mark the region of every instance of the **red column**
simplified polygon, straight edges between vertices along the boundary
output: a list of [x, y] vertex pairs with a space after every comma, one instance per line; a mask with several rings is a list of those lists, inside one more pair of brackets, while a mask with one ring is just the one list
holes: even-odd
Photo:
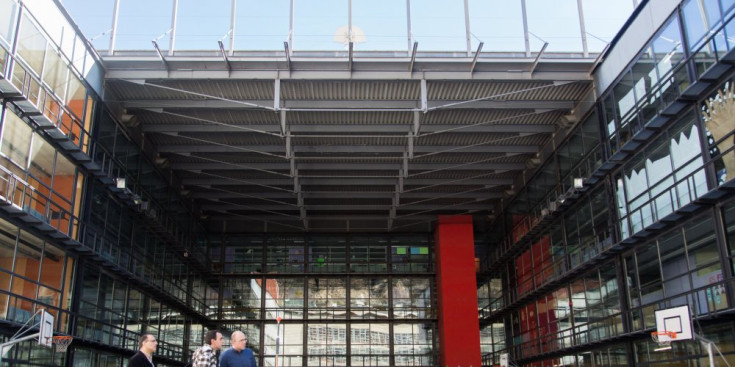
[[474, 246], [472, 216], [464, 215], [462, 216], [439, 216], [438, 222], [435, 234], [435, 243], [437, 267], [437, 288], [440, 354], [440, 367], [458, 367], [481, 367], [481, 359], [479, 325]]

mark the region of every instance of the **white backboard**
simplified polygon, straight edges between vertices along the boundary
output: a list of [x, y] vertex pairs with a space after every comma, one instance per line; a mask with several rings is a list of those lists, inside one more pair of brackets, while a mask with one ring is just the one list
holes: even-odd
[[41, 316], [41, 320], [39, 326], [39, 332], [38, 343], [43, 346], [51, 348], [53, 344], [52, 338], [53, 340], [54, 320], [54, 316], [42, 309]]
[[692, 332], [691, 319], [689, 311], [689, 306], [685, 305], [677, 307], [655, 311], [656, 327], [658, 332], [667, 331], [676, 333], [676, 337], [672, 338], [667, 335], [659, 335], [659, 342], [688, 340], [693, 338]]

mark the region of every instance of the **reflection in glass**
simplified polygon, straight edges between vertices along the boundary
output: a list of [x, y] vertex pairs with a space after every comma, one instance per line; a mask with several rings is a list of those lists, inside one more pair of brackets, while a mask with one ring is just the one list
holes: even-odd
[[338, 244], [328, 244], [329, 241], [334, 241], [333, 239], [325, 238], [315, 238], [308, 248], [309, 254], [309, 271], [312, 273], [341, 273], [346, 272], [346, 248], [344, 243]]
[[43, 257], [41, 266], [40, 283], [55, 289], [61, 289], [65, 262], [64, 259], [64, 252], [49, 243], [45, 243]]
[[[429, 249], [425, 240], [417, 243], [412, 243], [408, 241], [400, 241], [400, 239], [396, 239], [390, 242], [397, 242], [401, 244], [391, 246], [392, 264], [392, 269], [394, 273], [418, 273], [430, 271], [431, 267]], [[406, 245], [411, 244], [411, 246]]]
[[[684, 57], [681, 34], [678, 17], [672, 17], [668, 24], [664, 26], [658, 35], [654, 39], [652, 44], [657, 64], [657, 68], [659, 76], [662, 80], [668, 78], [671, 71]], [[667, 89], [665, 83], [662, 89]]]
[[[261, 295], [263, 291], [261, 279], [228, 279], [224, 281], [222, 295], [223, 299], [222, 310], [222, 317], [225, 319], [255, 319], [260, 317]], [[216, 293], [210, 290], [212, 298], [216, 297]], [[275, 289], [267, 286], [269, 290]]]
[[430, 324], [399, 324], [393, 324], [393, 335], [395, 366], [427, 366], [433, 364], [431, 356], [432, 350], [433, 330]]
[[678, 183], [676, 188], [680, 206], [685, 205], [707, 192], [707, 184], [705, 174], [703, 168], [704, 163], [701, 153], [701, 147], [699, 129], [697, 125], [694, 116], [689, 115], [671, 129], [675, 132], [670, 142], [672, 165], [678, 168], [674, 173], [674, 178]]
[[346, 318], [346, 280], [337, 278], [322, 278], [308, 279], [308, 293], [309, 299], [308, 306], [309, 318], [316, 319], [341, 319]]
[[[63, 155], [59, 154], [56, 158], [56, 164], [53, 181], [53, 190], [68, 202], [73, 200], [72, 196], [76, 182], [75, 178], [76, 170], [76, 166]], [[72, 208], [68, 207], [64, 209], [70, 210]], [[56, 203], [60, 205], [64, 203]]]
[[15, 0], [0, 0], [0, 38], [4, 39], [9, 45], [15, 28], [16, 15], [15, 10], [17, 7]]
[[701, 44], [701, 42], [709, 30], [719, 25], [721, 21], [721, 17], [719, 5], [717, 1], [711, 0], [704, 1], [700, 0], [689, 0], [682, 8], [683, 19], [685, 26], [687, 39], [690, 50], [696, 50]]
[[35, 75], [41, 75], [46, 47], [46, 40], [37, 27], [26, 14], [22, 17], [18, 40], [17, 52], [31, 69], [35, 72]]
[[731, 136], [735, 128], [732, 123], [735, 119], [735, 91], [733, 87], [735, 83], [728, 82], [712, 96], [706, 100], [701, 109], [701, 115], [705, 123], [706, 130], [710, 138], [710, 155], [714, 157], [718, 153], [723, 155], [715, 162], [717, 179], [719, 185], [735, 177], [735, 152], [733, 151], [734, 142]]
[[347, 366], [346, 353], [347, 349], [346, 340], [346, 324], [342, 323], [340, 324], [331, 323], [327, 324], [309, 324], [307, 332], [308, 357], [308, 366]]
[[637, 274], [637, 283], [641, 298], [641, 304], [648, 304], [660, 300], [663, 296], [661, 266], [658, 257], [658, 249], [655, 242], [640, 247], [636, 249]]
[[[278, 331], [276, 323], [270, 323], [265, 325], [265, 344], [262, 350], [265, 358], [265, 366], [275, 366], [276, 342], [277, 338], [281, 339], [278, 345], [278, 366], [288, 367], [291, 366], [302, 366], [302, 361], [304, 349], [303, 340], [303, 324], [284, 323], [282, 322]], [[251, 347], [251, 339], [248, 337], [248, 347]], [[260, 335], [253, 335], [255, 341]]]
[[65, 86], [67, 79], [68, 68], [66, 63], [55, 50], [53, 46], [49, 43], [46, 53], [45, 65], [42, 79], [55, 95], [59, 96], [59, 99], [63, 100], [65, 91]]
[[30, 154], [30, 165], [29, 170], [32, 175], [37, 179], [47, 188], [51, 188], [51, 179], [54, 167], [55, 149], [49, 144], [37, 133], [33, 133], [33, 145]]
[[381, 244], [372, 246], [368, 245], [364, 245], [359, 241], [355, 241], [356, 245], [350, 246], [350, 271], [356, 273], [370, 273], [387, 272], [387, 246]]
[[3, 124], [2, 141], [2, 145], [0, 151], [21, 167], [25, 169], [28, 159], [31, 139], [32, 135], [30, 127], [13, 113], [5, 109], [5, 119]]
[[426, 318], [431, 317], [431, 293], [430, 280], [427, 278], [394, 278], [392, 281], [393, 303], [393, 316], [396, 318]]
[[[304, 299], [304, 282], [303, 278], [284, 278], [280, 279], [266, 279], [265, 299], [266, 305], [266, 313], [265, 318], [274, 320], [277, 316], [285, 319], [299, 319], [303, 318]], [[262, 284], [258, 278], [257, 284]]]
[[[16, 237], [18, 232], [17, 227], [2, 219], [0, 219], [0, 270], [6, 270], [4, 271], [0, 271], [0, 282], [5, 283], [9, 283], [9, 275], [6, 273], [12, 271], [13, 261], [15, 250]], [[0, 290], [7, 290], [7, 287], [0, 287]]]
[[297, 238], [286, 238], [274, 237], [268, 239], [266, 245], [266, 272], [291, 273], [304, 273], [304, 243], [303, 239]]
[[351, 366], [389, 366], [389, 324], [352, 324], [350, 327], [350, 338]]
[[351, 318], [376, 319], [384, 319], [388, 317], [388, 283], [386, 278], [352, 278], [350, 285], [350, 298]]

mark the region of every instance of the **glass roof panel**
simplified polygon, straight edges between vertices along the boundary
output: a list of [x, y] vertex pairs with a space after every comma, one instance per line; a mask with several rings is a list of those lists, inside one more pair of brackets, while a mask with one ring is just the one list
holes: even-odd
[[[463, 1], [421, 0], [403, 1], [385, 0], [293, 0], [293, 30], [290, 25], [291, 0], [215, 0], [209, 1], [179, 0], [174, 46], [176, 51], [196, 50], [217, 51], [221, 39], [226, 50], [230, 50], [231, 4], [235, 3], [234, 51], [282, 51], [284, 41], [292, 41], [291, 50], [299, 52], [320, 51], [344, 51], [350, 34], [356, 51], [379, 51], [396, 52], [395, 57], [410, 54], [414, 40], [419, 43], [418, 52], [454, 52], [456, 57], [464, 57], [476, 50], [480, 42], [484, 42], [483, 52], [537, 52], [549, 41], [547, 52], [582, 52], [584, 48], [578, 3], [582, 5], [585, 35], [588, 50], [593, 53], [600, 52], [613, 38], [630, 15], [637, 0], [526, 0], [528, 35], [524, 34], [524, 22], [521, 1], [494, 0], [468, 0], [469, 36]], [[169, 51], [174, 1], [122, 0], [120, 6], [115, 45], [115, 51], [152, 51], [151, 40], [156, 39], [161, 50]], [[64, 0], [63, 5], [98, 50], [108, 50], [112, 34], [114, 0]], [[350, 2], [352, 6], [352, 31], [348, 30]], [[527, 49], [526, 36], [530, 42]]]
[[[283, 42], [288, 41], [289, 25], [290, 0], [271, 0], [265, 1], [255, 0], [237, 1], [236, 15], [235, 36], [235, 50], [284, 50]], [[223, 41], [227, 49], [229, 44]]]
[[231, 20], [231, 0], [208, 0], [206, 1], [180, 1], [178, 11], [175, 47], [179, 50], [208, 50], [217, 49], [218, 45], [217, 41], [222, 40], [227, 49], [229, 46], [229, 39], [227, 36], [230, 28]]
[[607, 0], [582, 0], [582, 5], [584, 10], [585, 28], [587, 36], [588, 48], [590, 52], [601, 52], [604, 48], [614, 37], [623, 25], [633, 11], [636, 0], [629, 0], [617, 1], [614, 6]]
[[576, 0], [557, 0], [553, 1], [543, 0], [526, 0], [528, 19], [528, 29], [531, 34], [529, 38], [530, 42], [530, 48], [532, 52], [538, 52], [543, 46], [544, 42], [549, 42], [546, 52], [578, 52], [583, 50], [579, 19], [579, 14]]
[[357, 32], [361, 32], [365, 35], [363, 39], [358, 36], [355, 40], [355, 50], [382, 51], [404, 51], [408, 52], [411, 47], [408, 42], [407, 19], [406, 15], [407, 9], [405, 2], [390, 0], [352, 0], [353, 26]]
[[415, 0], [411, 2], [411, 26], [413, 39], [419, 43], [419, 50], [424, 51], [451, 51], [466, 50], [466, 34], [463, 2], [457, 1], [429, 0]]
[[294, 17], [294, 41], [292, 47], [293, 51], [302, 50], [321, 50], [326, 51], [347, 50], [346, 44], [343, 39], [346, 32], [340, 28], [346, 27], [348, 23], [348, 6], [347, 1], [341, 0], [301, 0], [295, 2]]
[[478, 46], [479, 42], [484, 42], [482, 52], [495, 51], [505, 52], [512, 51], [517, 51], [524, 52], [525, 48], [523, 22], [521, 1], [493, 0], [470, 0], [469, 4], [472, 46], [472, 50], [476, 50]]
[[[167, 35], [171, 28], [171, 18], [173, 11], [173, 2], [163, 1], [137, 0], [120, 1], [117, 35], [115, 49], [138, 49], [149, 50], [153, 49], [151, 41], [155, 39], [161, 50], [168, 50], [170, 47], [170, 37]], [[108, 17], [112, 21], [112, 16]]]

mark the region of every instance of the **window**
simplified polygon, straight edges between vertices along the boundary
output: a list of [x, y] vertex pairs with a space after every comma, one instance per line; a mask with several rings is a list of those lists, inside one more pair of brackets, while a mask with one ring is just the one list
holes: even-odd
[[10, 43], [15, 29], [15, 22], [17, 18], [16, 10], [17, 6], [16, 2], [13, 0], [0, 0], [0, 40], [4, 40], [8, 44]]
[[373, 278], [352, 278], [350, 282], [350, 305], [352, 318], [373, 319], [386, 319], [388, 316], [388, 282], [386, 278], [381, 278], [375, 277]]
[[392, 284], [393, 300], [393, 314], [395, 318], [427, 318], [432, 317], [431, 311], [432, 307], [431, 302], [432, 298], [430, 282], [429, 278], [393, 278]]
[[26, 168], [28, 160], [32, 133], [31, 127], [9, 110], [5, 109], [5, 118], [3, 124], [1, 152], [15, 163], [22, 168]]
[[46, 39], [36, 26], [26, 14], [22, 17], [18, 40], [18, 53], [30, 68], [37, 76], [41, 75], [43, 69], [45, 52], [46, 52]]

